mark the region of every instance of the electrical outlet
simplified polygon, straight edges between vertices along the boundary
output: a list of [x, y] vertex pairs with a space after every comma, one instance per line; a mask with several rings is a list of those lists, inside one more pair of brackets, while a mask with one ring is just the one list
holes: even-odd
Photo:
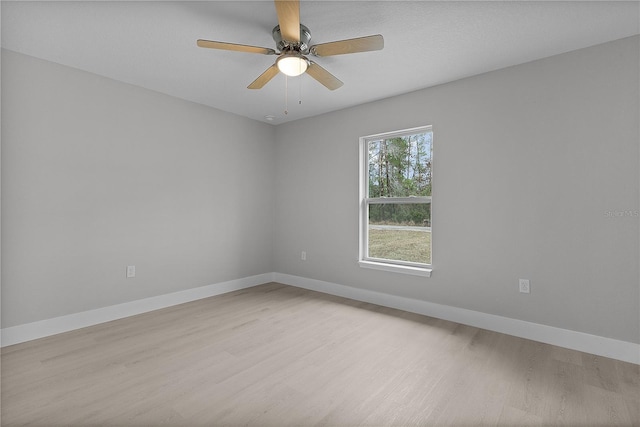
[[530, 293], [530, 281], [527, 279], [519, 279], [519, 289], [520, 293]]
[[127, 266], [126, 275], [127, 278], [134, 278], [136, 273], [134, 264], [131, 266]]
[[302, 251], [301, 254], [301, 260], [306, 261], [307, 257], [306, 251]]

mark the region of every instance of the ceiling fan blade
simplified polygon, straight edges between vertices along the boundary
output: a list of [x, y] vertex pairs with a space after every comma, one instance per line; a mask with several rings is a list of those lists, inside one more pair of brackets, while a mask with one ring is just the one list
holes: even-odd
[[259, 47], [247, 45], [228, 43], [224, 42], [213, 41], [198, 39], [197, 44], [199, 47], [217, 49], [250, 53], [255, 53], [268, 55], [275, 54], [275, 50], [269, 48]]
[[310, 65], [305, 72], [330, 90], [334, 90], [339, 88], [343, 86], [343, 82], [338, 79], [326, 70], [317, 64], [312, 61]]
[[299, 1], [281, 0], [275, 0], [275, 6], [282, 39], [286, 41], [296, 43], [300, 42], [300, 6]]
[[310, 48], [310, 53], [319, 56], [329, 56], [354, 53], [371, 51], [382, 50], [384, 46], [384, 42], [383, 35], [375, 35], [338, 41], [331, 42], [315, 45]]
[[260, 89], [274, 77], [278, 74], [279, 70], [276, 64], [275, 64], [270, 67], [248, 86], [248, 89]]

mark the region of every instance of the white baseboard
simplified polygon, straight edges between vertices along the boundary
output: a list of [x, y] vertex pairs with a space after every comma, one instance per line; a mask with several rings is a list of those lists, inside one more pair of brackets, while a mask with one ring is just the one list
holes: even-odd
[[221, 294], [255, 286], [273, 281], [273, 273], [262, 274], [167, 294], [96, 309], [2, 329], [0, 337], [0, 346], [7, 346], [69, 331], [160, 309]]
[[418, 300], [312, 279], [280, 273], [267, 273], [229, 281], [92, 310], [2, 329], [0, 336], [0, 346], [7, 346], [53, 335], [151, 311], [271, 282], [275, 282], [415, 313], [541, 342], [636, 364], [640, 364], [640, 344], [633, 343], [489, 314], [485, 313]]
[[284, 284], [370, 303], [446, 320], [562, 347], [632, 363], [640, 365], [640, 344], [623, 341], [510, 318], [408, 298], [301, 277], [273, 272], [273, 281]]

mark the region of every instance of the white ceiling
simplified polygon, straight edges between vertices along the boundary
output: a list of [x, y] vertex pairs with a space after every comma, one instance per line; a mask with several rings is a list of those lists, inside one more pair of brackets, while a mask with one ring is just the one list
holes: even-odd
[[274, 62], [275, 57], [198, 48], [195, 41], [199, 38], [275, 48], [270, 32], [278, 22], [272, 1], [104, 1], [46, 2], [6, 1], [1, 2], [2, 47], [262, 121], [269, 115], [275, 116], [274, 124], [316, 115], [577, 49], [637, 34], [640, 26], [639, 2], [474, 1], [470, 2], [396, 1], [303, 1], [301, 5], [301, 22], [311, 29], [313, 44], [382, 33], [385, 40], [385, 50], [314, 59], [344, 82], [344, 86], [336, 91], [329, 91], [307, 75], [288, 79], [288, 115], [285, 115], [285, 78], [280, 74], [261, 90], [250, 90], [245, 87]]

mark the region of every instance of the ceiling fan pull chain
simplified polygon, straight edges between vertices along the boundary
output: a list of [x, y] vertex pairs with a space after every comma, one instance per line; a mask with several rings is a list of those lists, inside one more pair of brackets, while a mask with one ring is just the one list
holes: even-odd
[[288, 77], [289, 76], [285, 75], [285, 109], [284, 114], [287, 115], [288, 113]]
[[302, 95], [302, 76], [299, 76], [299, 105], [301, 105], [302, 101], [301, 99]]

